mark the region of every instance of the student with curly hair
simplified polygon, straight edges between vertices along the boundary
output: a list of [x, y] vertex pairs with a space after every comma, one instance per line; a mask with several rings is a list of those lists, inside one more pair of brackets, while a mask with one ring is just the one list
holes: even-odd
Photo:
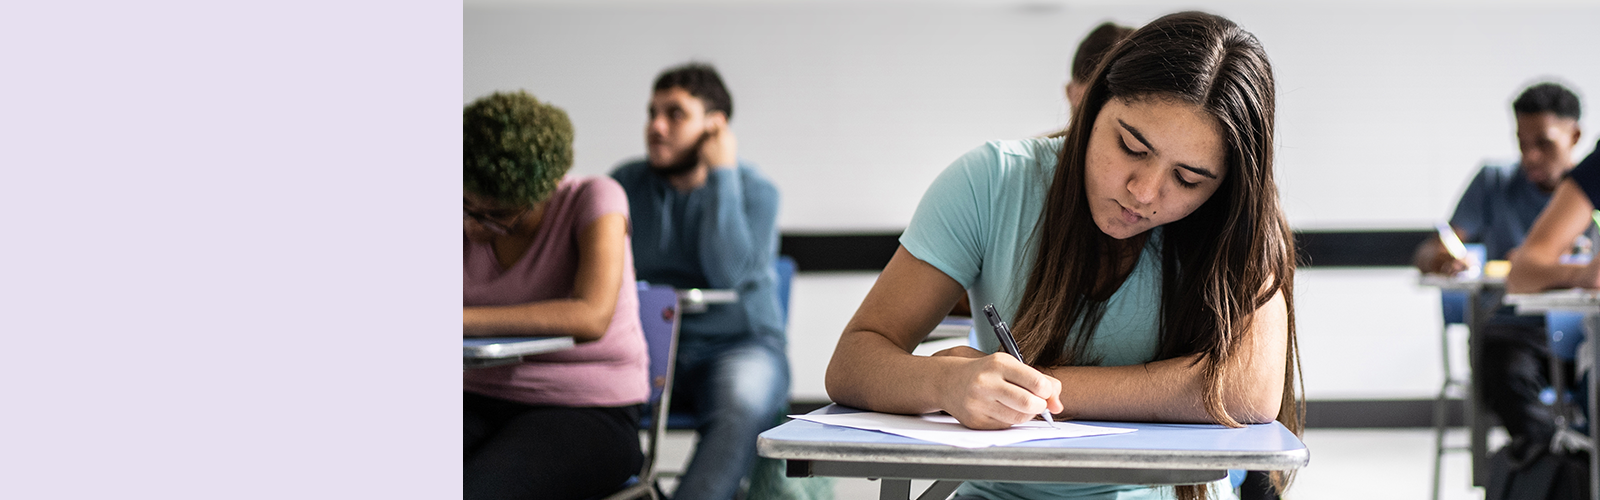
[[629, 212], [625, 193], [612, 178], [565, 176], [572, 163], [572, 126], [564, 111], [518, 92], [492, 94], [466, 106], [464, 120], [464, 330], [465, 336], [571, 335], [578, 344], [571, 350], [529, 357], [520, 364], [464, 372], [464, 487], [466, 499], [584, 499], [614, 490], [643, 465], [638, 438], [639, 405], [648, 399], [648, 356], [640, 322], [628, 227]]
[[[1227, 19], [1190, 11], [1159, 18], [1115, 46], [1094, 73], [1065, 137], [989, 142], [958, 159], [936, 179], [919, 204], [897, 250], [841, 336], [826, 375], [827, 392], [837, 403], [882, 412], [913, 414], [943, 410], [971, 429], [1004, 428], [1039, 416], [1044, 409], [1066, 419], [1215, 423], [1233, 426], [1279, 420], [1296, 433], [1300, 430], [1292, 285], [1296, 260], [1290, 230], [1278, 202], [1273, 160], [1274, 76], [1260, 41]], [[924, 358], [911, 353], [964, 293], [976, 309], [992, 303], [1011, 324], [1026, 363], [999, 352], [992, 332], [979, 333], [980, 349], [960, 346]], [[1059, 498], [1089, 499], [1204, 498], [1208, 485], [1159, 488], [1137, 485], [971, 482], [961, 485], [959, 496], [995, 500]], [[1225, 498], [1233, 495], [1224, 479], [1208, 486]]]

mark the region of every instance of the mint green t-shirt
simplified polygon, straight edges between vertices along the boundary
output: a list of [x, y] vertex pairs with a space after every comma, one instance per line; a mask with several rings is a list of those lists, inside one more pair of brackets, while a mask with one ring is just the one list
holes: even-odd
[[[900, 243], [914, 256], [940, 270], [967, 289], [974, 312], [992, 302], [1005, 320], [1014, 322], [1036, 244], [1031, 239], [1055, 171], [1063, 138], [989, 142], [963, 155], [937, 177], [923, 197]], [[1125, 366], [1153, 361], [1157, 350], [1161, 292], [1160, 249], [1161, 228], [1154, 229], [1132, 272], [1106, 303], [1105, 312], [1089, 345], [1088, 359], [1100, 359], [1100, 366]], [[958, 495], [975, 495], [994, 500], [1065, 499], [1095, 499], [1118, 500], [1171, 498], [1172, 489], [1127, 485], [967, 482], [958, 491]], [[986, 321], [974, 321], [980, 350], [992, 353], [998, 349], [998, 341]], [[1225, 478], [1212, 489], [1223, 498], [1231, 498], [1231, 487]]]

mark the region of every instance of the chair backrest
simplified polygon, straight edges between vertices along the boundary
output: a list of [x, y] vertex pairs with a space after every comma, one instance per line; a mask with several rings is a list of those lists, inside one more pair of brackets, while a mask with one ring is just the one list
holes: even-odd
[[785, 255], [779, 255], [775, 262], [777, 277], [777, 284], [776, 288], [783, 324], [787, 326], [790, 304], [790, 292], [793, 275], [796, 271], [796, 262], [792, 257]]
[[650, 356], [651, 406], [648, 452], [641, 477], [649, 477], [653, 474], [659, 442], [666, 431], [665, 421], [670, 402], [679, 325], [679, 304], [676, 292], [671, 286], [653, 285], [642, 281], [637, 284], [640, 316]]
[[1546, 326], [1549, 337], [1552, 354], [1559, 359], [1567, 361], [1574, 360], [1576, 356], [1578, 346], [1585, 337], [1583, 325], [1585, 314], [1576, 312], [1559, 312], [1553, 311], [1546, 313]]
[[1446, 325], [1455, 324], [1466, 324], [1466, 317], [1467, 302], [1469, 298], [1468, 292], [1463, 290], [1441, 290], [1441, 300], [1443, 320]]

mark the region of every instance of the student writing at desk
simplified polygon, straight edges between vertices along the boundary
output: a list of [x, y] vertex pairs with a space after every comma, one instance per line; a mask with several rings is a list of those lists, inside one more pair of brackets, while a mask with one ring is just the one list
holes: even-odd
[[648, 399], [648, 356], [640, 322], [628, 237], [628, 207], [623, 189], [610, 178], [565, 176], [572, 163], [572, 126], [565, 113], [522, 92], [493, 94], [469, 104], [464, 114], [464, 332], [466, 336], [571, 335], [578, 344], [571, 350], [529, 357], [523, 364], [464, 371], [464, 499], [585, 499], [613, 491], [640, 468], [643, 459], [638, 438], [639, 405]]
[[[1483, 243], [1487, 260], [1507, 260], [1551, 200], [1551, 193], [1573, 167], [1572, 153], [1581, 135], [1578, 125], [1580, 105], [1577, 95], [1556, 83], [1541, 83], [1528, 87], [1512, 102], [1521, 161], [1510, 165], [1486, 165], [1480, 170], [1461, 197], [1448, 225], [1463, 241]], [[1539, 400], [1540, 391], [1549, 385], [1545, 372], [1550, 354], [1543, 316], [1518, 316], [1513, 307], [1501, 305], [1502, 294], [1492, 290], [1482, 294], [1479, 310], [1494, 312], [1484, 320], [1475, 339], [1477, 355], [1473, 369], [1473, 385], [1489, 408], [1498, 416], [1512, 438], [1512, 450], [1519, 458], [1548, 443], [1556, 427], [1548, 406]], [[1467, 270], [1467, 263], [1450, 255], [1438, 238], [1429, 238], [1418, 246], [1413, 263], [1425, 273], [1451, 274]]]
[[[1061, 418], [1238, 424], [1279, 421], [1298, 433], [1292, 293], [1294, 253], [1273, 180], [1274, 83], [1271, 67], [1257, 39], [1227, 19], [1203, 13], [1180, 13], [1157, 19], [1115, 47], [1090, 83], [1064, 138], [991, 142], [966, 154], [943, 172], [924, 195], [898, 249], [842, 335], [827, 373], [828, 394], [841, 404], [883, 412], [911, 414], [944, 410], [972, 429], [1004, 428], [1050, 411]], [[926, 358], [909, 354], [966, 289], [978, 307], [992, 302], [1010, 323], [1028, 364], [997, 352], [993, 334], [979, 333], [982, 351], [959, 346]], [[968, 482], [957, 494], [996, 500], [1052, 498], [1200, 498], [1207, 486], [1225, 498], [1232, 496], [1225, 479], [1216, 483], [1172, 489], [1114, 485]]]

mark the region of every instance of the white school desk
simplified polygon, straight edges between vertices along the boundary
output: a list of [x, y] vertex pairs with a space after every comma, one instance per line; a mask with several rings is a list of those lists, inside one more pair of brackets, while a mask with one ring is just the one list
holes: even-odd
[[483, 368], [513, 364], [521, 362], [523, 356], [540, 354], [574, 348], [573, 337], [558, 336], [556, 337], [480, 337], [464, 338], [464, 369]]
[[[1085, 424], [1138, 429], [1134, 432], [1114, 435], [1030, 441], [1012, 445], [970, 449], [940, 444], [879, 432], [793, 420], [760, 434], [757, 445], [759, 456], [786, 460], [789, 477], [825, 476], [881, 479], [880, 500], [909, 500], [911, 479], [937, 480], [919, 498], [945, 498], [963, 481], [976, 480], [1016, 482], [1065, 482], [1169, 485], [1208, 483], [1226, 477], [1229, 469], [1264, 470], [1292, 470], [1309, 462], [1309, 452], [1300, 440], [1277, 422], [1235, 429], [1217, 425], [1105, 422], [1081, 422]], [[830, 404], [812, 414], [852, 413], [860, 410]]]
[[934, 340], [953, 338], [968, 338], [974, 326], [974, 321], [972, 317], [962, 316], [946, 316], [929, 334], [924, 340], [924, 342]]
[[[1600, 297], [1596, 290], [1571, 289], [1550, 291], [1534, 294], [1507, 294], [1504, 299], [1505, 303], [1516, 306], [1518, 314], [1528, 315], [1556, 311], [1578, 312], [1585, 315], [1585, 329], [1590, 341], [1594, 340], [1596, 319], [1600, 314]], [[1590, 476], [1590, 495], [1592, 499], [1600, 500], [1600, 460], [1589, 459]], [[1597, 401], [1596, 374], [1591, 372], [1588, 387], [1588, 403], [1587, 414], [1592, 417], [1600, 414], [1597, 410]], [[1589, 442], [1591, 453], [1600, 448], [1600, 425], [1590, 424]], [[1591, 349], [1596, 357], [1596, 361], [1600, 361], [1600, 349]]]
[[[1495, 312], [1480, 310], [1479, 305], [1482, 293], [1493, 291], [1504, 291], [1505, 278], [1447, 276], [1424, 273], [1419, 279], [1419, 285], [1450, 291], [1467, 292], [1464, 317], [1468, 332], [1469, 368], [1476, 365], [1478, 357], [1477, 348], [1480, 322]], [[1489, 415], [1484, 407], [1480, 407], [1474, 389], [1469, 384], [1463, 397], [1464, 409], [1464, 422], [1469, 429], [1469, 449], [1473, 486], [1486, 486], [1488, 478], [1487, 457], [1487, 436], [1489, 428]], [[1453, 374], [1447, 373], [1443, 375], [1448, 379]], [[1438, 477], [1434, 481], [1437, 488]]]
[[734, 303], [738, 301], [738, 294], [737, 290], [721, 289], [706, 289], [691, 288], [677, 290], [681, 312], [687, 314], [703, 313], [708, 309], [709, 305]]

